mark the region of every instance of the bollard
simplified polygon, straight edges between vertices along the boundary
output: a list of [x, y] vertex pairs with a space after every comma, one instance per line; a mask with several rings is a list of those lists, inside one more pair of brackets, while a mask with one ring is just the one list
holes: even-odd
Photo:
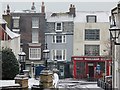
[[49, 70], [42, 70], [40, 74], [40, 86], [42, 83], [43, 87], [44, 88], [53, 88], [53, 72]]
[[21, 84], [20, 85], [22, 89], [28, 88], [28, 77], [25, 75], [16, 75], [15, 79], [15, 83]]

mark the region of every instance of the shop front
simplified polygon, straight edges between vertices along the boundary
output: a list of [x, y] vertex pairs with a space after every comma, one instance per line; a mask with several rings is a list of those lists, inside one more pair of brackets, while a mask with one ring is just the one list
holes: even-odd
[[107, 76], [111, 75], [111, 62], [112, 62], [111, 58], [109, 58], [98, 56], [91, 56], [93, 57], [89, 56], [74, 56], [72, 57], [73, 65], [73, 77], [76, 79], [81, 79], [90, 78], [97, 79], [103, 77], [103, 75]]

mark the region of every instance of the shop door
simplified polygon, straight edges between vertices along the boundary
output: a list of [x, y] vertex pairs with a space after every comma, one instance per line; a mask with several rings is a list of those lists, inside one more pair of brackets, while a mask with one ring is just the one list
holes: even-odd
[[89, 66], [89, 76], [90, 78], [94, 77], [94, 66]]

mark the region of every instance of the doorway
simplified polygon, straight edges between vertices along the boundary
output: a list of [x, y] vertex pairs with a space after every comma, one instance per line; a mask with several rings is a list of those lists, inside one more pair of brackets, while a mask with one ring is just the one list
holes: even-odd
[[93, 78], [94, 76], [94, 66], [89, 66], [89, 78]]

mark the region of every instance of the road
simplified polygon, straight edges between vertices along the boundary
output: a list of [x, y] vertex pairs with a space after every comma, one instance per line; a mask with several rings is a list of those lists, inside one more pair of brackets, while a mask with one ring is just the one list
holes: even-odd
[[102, 88], [98, 87], [96, 82], [90, 82], [79, 80], [80, 81], [74, 80], [76, 81], [72, 80], [68, 80], [70, 79], [66, 80], [60, 80], [58, 87], [59, 87], [59, 90], [104, 90]]

